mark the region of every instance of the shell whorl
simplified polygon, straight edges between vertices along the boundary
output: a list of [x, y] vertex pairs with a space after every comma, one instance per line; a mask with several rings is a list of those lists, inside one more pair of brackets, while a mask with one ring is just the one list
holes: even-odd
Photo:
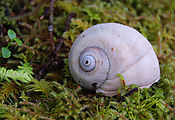
[[79, 60], [79, 64], [81, 69], [86, 72], [90, 72], [94, 70], [96, 66], [96, 59], [93, 55], [89, 54], [88, 54], [84, 51], [86, 51], [86, 49], [83, 51], [82, 52], [80, 55]]
[[[102, 48], [95, 46], [90, 46], [86, 48], [85, 48], [81, 51], [77, 51], [79, 52], [75, 54], [77, 55], [71, 56], [75, 53], [72, 53], [69, 55], [74, 58], [70, 60], [70, 61], [75, 64], [69, 64], [70, 70], [73, 76], [78, 83], [85, 88], [90, 89], [96, 89], [100, 87], [106, 80], [108, 78], [108, 74], [110, 69], [110, 66], [109, 59], [106, 53]], [[77, 62], [78, 61], [80, 62]]]

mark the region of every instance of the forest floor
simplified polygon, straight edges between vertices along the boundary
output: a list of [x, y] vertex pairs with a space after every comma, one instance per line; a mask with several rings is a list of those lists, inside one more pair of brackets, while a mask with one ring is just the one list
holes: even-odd
[[[0, 103], [0, 119], [15, 120], [52, 120], [57, 119], [62, 120], [66, 119], [71, 120], [94, 120], [98, 119], [103, 120], [111, 120], [116, 119], [123, 120], [175, 120], [175, 0], [49, 0], [1, 0], [0, 3]], [[117, 95], [112, 97], [107, 97], [101, 94], [96, 94], [95, 92], [86, 90], [79, 86], [73, 79], [69, 71], [68, 64], [68, 56], [71, 46], [80, 33], [92, 26], [101, 23], [120, 23], [136, 29], [146, 37], [152, 45], [159, 59], [161, 75], [160, 80], [149, 88], [139, 89], [134, 89], [138, 86], [134, 85], [128, 86], [124, 88], [120, 88]], [[125, 95], [133, 89], [135, 90], [131, 95]]]

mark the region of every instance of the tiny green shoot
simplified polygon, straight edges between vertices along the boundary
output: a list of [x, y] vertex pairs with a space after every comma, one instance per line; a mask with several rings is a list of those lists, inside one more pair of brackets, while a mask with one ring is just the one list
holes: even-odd
[[8, 47], [2, 47], [2, 50], [1, 48], [2, 51], [1, 50], [2, 54], [3, 58], [9, 58], [11, 55], [11, 51], [8, 49], [12, 42], [14, 41], [19, 45], [17, 46], [21, 46], [22, 45], [22, 41], [18, 38], [16, 37], [16, 33], [12, 30], [9, 29], [8, 31], [8, 35], [10, 39], [10, 41], [7, 46]]
[[124, 88], [126, 89], [127, 88], [125, 82], [124, 78], [122, 74], [119, 73], [115, 75], [118, 77], [119, 77], [122, 83]]

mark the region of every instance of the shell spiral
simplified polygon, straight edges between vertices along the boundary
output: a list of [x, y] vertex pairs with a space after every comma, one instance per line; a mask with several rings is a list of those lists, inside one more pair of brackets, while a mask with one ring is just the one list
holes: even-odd
[[69, 68], [72, 75], [76, 82], [85, 88], [92, 90], [96, 90], [96, 92], [101, 92], [107, 96], [117, 95], [117, 89], [123, 85], [120, 79], [116, 74], [121, 74], [124, 78], [126, 85], [136, 84], [141, 88], [145, 87], [149, 87], [160, 79], [160, 74], [159, 63], [156, 55], [151, 45], [147, 39], [141, 34], [136, 30], [130, 27], [121, 24], [115, 23], [102, 23], [104, 24], [99, 24], [91, 27], [86, 30], [80, 34], [73, 44], [69, 54]]

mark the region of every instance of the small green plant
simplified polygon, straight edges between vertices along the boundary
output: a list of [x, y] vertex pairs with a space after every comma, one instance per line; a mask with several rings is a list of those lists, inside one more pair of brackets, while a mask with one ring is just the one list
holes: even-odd
[[19, 68], [16, 70], [11, 69], [7, 69], [4, 67], [0, 67], [0, 82], [6, 81], [11, 82], [11, 79], [14, 80], [15, 83], [19, 85], [21, 85], [21, 83], [27, 83], [31, 82], [32, 78], [33, 79], [32, 75], [34, 74], [32, 70], [33, 70], [32, 66], [28, 63], [21, 63], [22, 65], [17, 67]]
[[18, 38], [16, 37], [16, 33], [12, 30], [9, 29], [8, 31], [8, 35], [10, 39], [10, 41], [7, 46], [8, 47], [2, 47], [2, 54], [3, 58], [9, 58], [11, 55], [11, 51], [8, 49], [12, 42], [15, 41], [16, 41], [16, 42], [20, 47], [22, 45], [22, 41]]

